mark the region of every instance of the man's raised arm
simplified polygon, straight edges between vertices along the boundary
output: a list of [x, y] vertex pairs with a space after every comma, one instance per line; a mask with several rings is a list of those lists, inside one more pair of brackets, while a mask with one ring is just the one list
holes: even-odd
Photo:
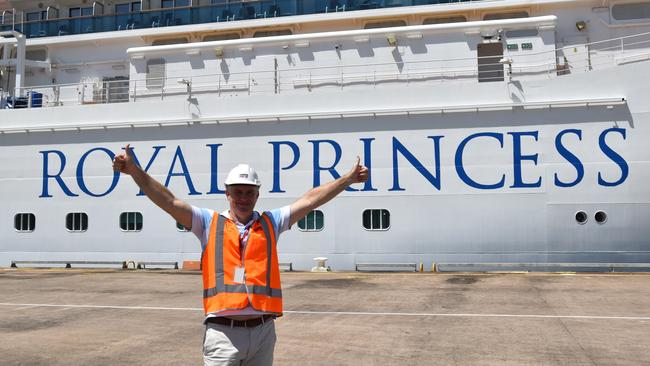
[[290, 226], [305, 216], [311, 211], [332, 199], [352, 184], [365, 182], [368, 178], [368, 168], [360, 165], [360, 159], [358, 156], [356, 162], [348, 173], [334, 181], [328, 183], [312, 189], [306, 193], [291, 205]]
[[129, 143], [125, 147], [126, 152], [115, 157], [113, 163], [113, 170], [130, 175], [139, 187], [151, 201], [168, 213], [179, 223], [186, 228], [191, 229], [192, 223], [192, 209], [190, 205], [174, 196], [166, 187], [146, 173], [143, 169], [136, 164], [132, 156], [132, 152]]

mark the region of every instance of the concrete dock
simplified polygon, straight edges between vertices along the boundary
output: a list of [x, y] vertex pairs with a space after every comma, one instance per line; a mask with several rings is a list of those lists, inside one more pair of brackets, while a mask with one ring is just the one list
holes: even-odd
[[[282, 273], [286, 314], [276, 321], [278, 339], [275, 355], [275, 365], [650, 365], [650, 274], [526, 274], [344, 273], [290, 273]], [[202, 365], [203, 314], [201, 307], [201, 276], [197, 272], [57, 269], [53, 270], [0, 269], [0, 365]]]

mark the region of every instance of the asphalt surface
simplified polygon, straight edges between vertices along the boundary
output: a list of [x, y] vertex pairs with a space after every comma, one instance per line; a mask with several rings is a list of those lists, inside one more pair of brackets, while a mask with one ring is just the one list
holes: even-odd
[[[650, 275], [552, 274], [310, 273], [282, 273], [286, 315], [276, 321], [278, 340], [275, 353], [275, 365], [650, 365]], [[201, 348], [203, 335], [200, 274], [174, 271], [6, 270], [0, 270], [0, 365], [202, 365]]]

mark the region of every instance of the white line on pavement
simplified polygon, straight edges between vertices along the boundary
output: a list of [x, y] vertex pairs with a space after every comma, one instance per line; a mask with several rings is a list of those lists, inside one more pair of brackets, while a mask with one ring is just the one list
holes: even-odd
[[57, 307], [78, 308], [111, 309], [141, 310], [170, 310], [193, 311], [199, 311], [203, 309], [199, 308], [165, 307], [130, 306], [101, 305], [88, 305], [66, 304], [31, 304], [9, 303], [0, 303], [0, 306], [20, 306], [43, 307]]
[[646, 317], [624, 316], [601, 316], [579, 315], [550, 315], [528, 314], [493, 314], [471, 313], [405, 313], [383, 312], [342, 312], [308, 311], [285, 311], [285, 313], [302, 314], [344, 315], [360, 315], [383, 316], [404, 316], [439, 317], [473, 317], [478, 318], [482, 317], [489, 318], [527, 318], [558, 319], [556, 318], [607, 320], [650, 320], [650, 316]]
[[26, 306], [19, 307], [17, 308], [12, 310], [18, 311], [22, 310], [31, 309], [35, 307], [37, 307], [37, 305], [30, 305]]
[[[326, 315], [376, 316], [397, 316], [420, 317], [453, 317], [494, 318], [528, 318], [551, 319], [579, 319], [602, 320], [650, 320], [650, 316], [603, 316], [581, 315], [552, 315], [530, 314], [492, 314], [470, 313], [410, 313], [388, 312], [351, 312], [329, 311], [312, 311], [288, 310], [284, 314]], [[22, 307], [49, 307], [72, 308], [111, 309], [134, 310], [159, 310], [182, 311], [202, 311], [202, 308], [172, 307], [129, 306], [103, 305], [56, 304], [35, 304], [13, 303], [0, 303], [0, 306], [4, 306], [11, 307], [15, 306]]]

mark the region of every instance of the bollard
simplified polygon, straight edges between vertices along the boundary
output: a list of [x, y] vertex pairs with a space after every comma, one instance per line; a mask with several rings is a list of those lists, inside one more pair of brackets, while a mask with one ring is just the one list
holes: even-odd
[[327, 272], [332, 271], [330, 267], [325, 265], [326, 262], [328, 258], [326, 257], [316, 257], [312, 259], [317, 262], [316, 266], [311, 269], [311, 272]]

